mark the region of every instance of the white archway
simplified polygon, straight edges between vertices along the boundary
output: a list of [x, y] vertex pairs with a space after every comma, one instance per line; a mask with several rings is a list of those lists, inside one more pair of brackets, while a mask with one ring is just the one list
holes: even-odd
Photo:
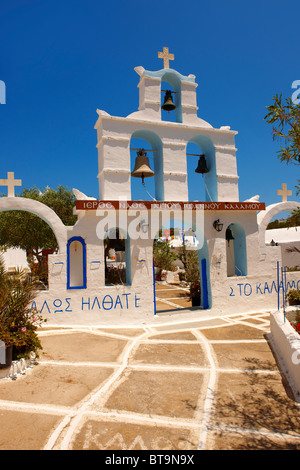
[[278, 203], [267, 206], [265, 210], [260, 212], [257, 217], [258, 226], [259, 230], [259, 242], [261, 247], [265, 245], [265, 233], [267, 226], [274, 216], [281, 212], [286, 211], [291, 211], [300, 208], [300, 202], [292, 201], [286, 201]]
[[52, 209], [45, 205], [40, 202], [31, 199], [19, 197], [2, 197], [0, 200], [0, 211], [19, 210], [26, 211], [38, 216], [43, 220], [50, 226], [53, 231], [57, 241], [59, 248], [60, 254], [66, 254], [67, 236], [67, 228], [58, 216]]

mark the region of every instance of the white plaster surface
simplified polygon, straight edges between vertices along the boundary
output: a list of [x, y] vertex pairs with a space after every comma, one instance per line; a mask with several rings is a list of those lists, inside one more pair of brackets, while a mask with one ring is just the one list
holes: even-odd
[[282, 311], [276, 311], [270, 315], [270, 322], [272, 338], [278, 354], [280, 358], [283, 362], [286, 368], [286, 371], [292, 380], [292, 385], [300, 395], [300, 336], [292, 327], [287, 319], [285, 319]]

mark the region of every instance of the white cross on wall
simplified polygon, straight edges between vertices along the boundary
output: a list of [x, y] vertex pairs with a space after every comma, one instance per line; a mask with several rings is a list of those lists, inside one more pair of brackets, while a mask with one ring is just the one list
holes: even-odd
[[291, 190], [287, 190], [287, 184], [283, 183], [282, 185], [282, 189], [281, 190], [277, 190], [277, 195], [281, 195], [282, 197], [282, 202], [283, 202], [287, 201], [287, 197], [288, 195], [290, 196], [292, 195], [292, 191]]
[[7, 175], [7, 179], [1, 179], [0, 182], [0, 186], [7, 186], [8, 188], [8, 197], [14, 197], [15, 195], [15, 187], [18, 186], [22, 186], [22, 181], [20, 180], [15, 180], [14, 177], [14, 172], [8, 172]]

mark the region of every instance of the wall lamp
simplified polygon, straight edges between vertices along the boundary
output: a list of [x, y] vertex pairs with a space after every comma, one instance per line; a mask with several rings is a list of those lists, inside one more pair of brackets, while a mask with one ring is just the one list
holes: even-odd
[[148, 232], [149, 224], [146, 223], [145, 219], [142, 219], [139, 224], [139, 226], [142, 232], [145, 234]]
[[214, 227], [216, 231], [221, 232], [223, 228], [223, 223], [221, 223], [219, 219], [215, 220], [213, 223], [213, 227]]

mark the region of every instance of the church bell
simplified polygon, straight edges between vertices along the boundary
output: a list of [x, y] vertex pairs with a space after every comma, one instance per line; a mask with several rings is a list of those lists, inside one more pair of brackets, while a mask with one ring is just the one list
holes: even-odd
[[225, 234], [226, 239], [228, 242], [228, 247], [229, 245], [230, 240], [234, 240], [234, 239], [231, 229], [227, 228], [226, 231], [226, 236]]
[[155, 173], [151, 170], [149, 162], [149, 159], [145, 150], [144, 149], [140, 149], [137, 153], [137, 155], [135, 163], [135, 167], [132, 173], [131, 172], [131, 176], [139, 178], [143, 179], [142, 180], [142, 184], [144, 184], [144, 178], [151, 177], [155, 175]]
[[199, 162], [198, 160], [198, 165], [195, 171], [197, 173], [204, 174], [209, 172], [208, 167], [207, 169], [205, 155], [200, 155]]
[[176, 109], [176, 107], [174, 103], [172, 98], [172, 94], [170, 90], [167, 90], [165, 93], [164, 102], [161, 108], [165, 111], [169, 111], [168, 112]]

